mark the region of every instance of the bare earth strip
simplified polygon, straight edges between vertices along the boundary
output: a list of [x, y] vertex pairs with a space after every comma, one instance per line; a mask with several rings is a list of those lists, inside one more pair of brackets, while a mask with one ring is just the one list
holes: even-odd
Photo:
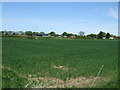
[[[37, 81], [42, 80], [40, 81], [44, 82], [45, 86], [42, 87], [53, 88], [60, 88], [71, 87], [75, 86], [73, 87], [81, 87], [79, 88], [89, 87], [96, 77], [82, 77], [84, 76], [76, 78], [71, 78], [68, 80], [64, 81], [60, 79], [56, 78], [51, 78], [41, 77], [35, 78], [31, 78], [31, 80], [37, 80], [35, 81], [39, 80]], [[109, 81], [105, 78], [101, 77], [97, 77], [96, 81], [98, 82], [94, 84], [93, 83], [93, 87], [98, 86], [96, 85], [100, 82], [107, 82]], [[37, 87], [36, 85], [34, 88]], [[50, 85], [51, 84], [53, 85]]]
[[[9, 67], [4, 66], [0, 66], [1, 68], [9, 70], [15, 72], [19, 77], [23, 77], [28, 79], [28, 84], [23, 87], [28, 88], [28, 87], [33, 88], [58, 88], [73, 87], [80, 87], [78, 88], [90, 87], [91, 83], [96, 79], [96, 82], [91, 86], [94, 87], [96, 86], [101, 82], [105, 83], [109, 82], [109, 79], [102, 77], [96, 77], [90, 76], [92, 77], [86, 77], [82, 76], [80, 77], [67, 79], [66, 81], [60, 80], [62, 79], [55, 78], [41, 77], [36, 77], [36, 75], [31, 75], [33, 74], [28, 75], [24, 75], [13, 69]], [[64, 67], [56, 67], [59, 68], [66, 68]], [[54, 68], [56, 68], [55, 66]]]
[[53, 68], [60, 69], [67, 70], [69, 69], [64, 66], [59, 66], [61, 65], [57, 66], [52, 66]]

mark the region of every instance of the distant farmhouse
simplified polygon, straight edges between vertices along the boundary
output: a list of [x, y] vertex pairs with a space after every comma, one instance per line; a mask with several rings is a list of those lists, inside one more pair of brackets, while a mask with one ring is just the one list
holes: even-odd
[[63, 38], [67, 38], [67, 36], [63, 36]]
[[48, 34], [41, 34], [37, 35], [34, 35], [35, 38], [38, 39], [38, 37], [50, 37], [50, 35]]
[[48, 34], [43, 34], [42, 37], [50, 37], [50, 35]]
[[[113, 35], [108, 38], [110, 39], [116, 39], [116, 36], [113, 36]], [[103, 39], [108, 39], [105, 37], [103, 37]]]
[[75, 37], [77, 36], [74, 35], [70, 36], [70, 38], [77, 38]]

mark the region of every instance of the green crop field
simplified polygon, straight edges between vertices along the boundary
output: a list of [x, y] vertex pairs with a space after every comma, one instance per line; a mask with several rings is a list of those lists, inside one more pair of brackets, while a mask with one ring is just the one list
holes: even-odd
[[2, 53], [2, 70], [3, 68], [2, 78], [3, 88], [54, 88], [58, 87], [59, 88], [94, 88], [92, 87], [101, 88], [116, 88], [117, 86], [118, 62], [117, 64], [118, 58], [118, 44], [117, 40], [86, 40], [64, 39], [24, 39], [20, 38], [4, 37], [3, 39], [2, 46], [3, 44]]

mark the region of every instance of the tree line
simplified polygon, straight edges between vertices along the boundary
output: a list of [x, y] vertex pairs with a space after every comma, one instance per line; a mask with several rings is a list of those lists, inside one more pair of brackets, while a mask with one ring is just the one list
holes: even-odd
[[116, 38], [118, 36], [113, 35], [108, 32], [107, 33], [102, 31], [101, 31], [97, 34], [91, 34], [85, 35], [85, 32], [83, 31], [78, 32], [78, 34], [75, 34], [64, 32], [61, 34], [57, 34], [53, 31], [49, 33], [46, 34], [45, 32], [39, 32], [25, 31], [26, 32], [20, 31], [1, 31], [0, 34], [1, 32], [2, 36], [14, 36], [18, 35], [25, 36], [23, 35], [30, 36], [37, 36], [48, 35], [54, 37], [60, 37], [58, 36], [64, 37], [65, 36], [69, 38], [69, 37], [74, 36], [76, 37], [74, 38], [88, 39], [110, 39], [112, 36], [112, 38]]

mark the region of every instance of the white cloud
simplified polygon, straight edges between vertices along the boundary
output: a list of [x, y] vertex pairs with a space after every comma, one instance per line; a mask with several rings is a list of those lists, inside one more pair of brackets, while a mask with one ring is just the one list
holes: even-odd
[[116, 19], [118, 19], [118, 9], [116, 9], [110, 8], [110, 10], [109, 15]]

